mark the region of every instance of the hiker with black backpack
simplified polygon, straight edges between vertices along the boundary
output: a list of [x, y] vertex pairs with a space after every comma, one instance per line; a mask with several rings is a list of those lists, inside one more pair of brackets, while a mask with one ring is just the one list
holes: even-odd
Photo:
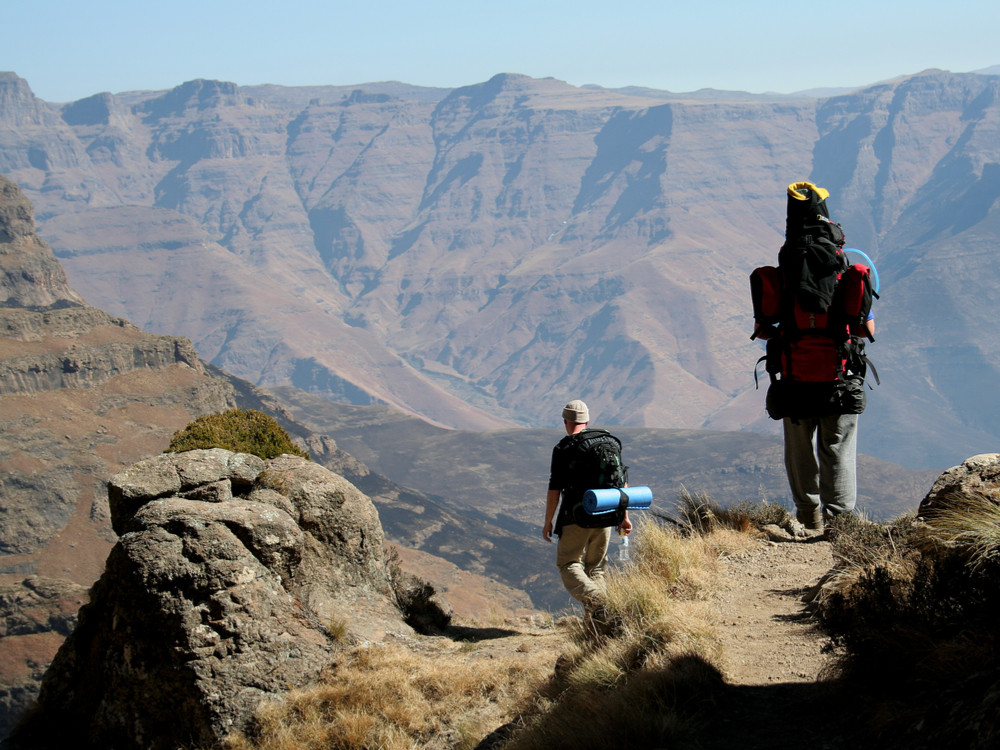
[[858, 418], [866, 406], [865, 377], [870, 363], [864, 351], [865, 340], [873, 342], [875, 327], [871, 309], [873, 295], [870, 267], [860, 264], [849, 265], [844, 249], [844, 233], [839, 225], [831, 221], [825, 202], [829, 192], [806, 181], [789, 184], [785, 242], [778, 254], [778, 267], [767, 266], [756, 269], [750, 276], [756, 326], [752, 337], [767, 341], [764, 360], [770, 379], [765, 405], [770, 418], [783, 421], [785, 466], [798, 520], [793, 526], [796, 537], [812, 537], [823, 533], [825, 519], [854, 510], [856, 502], [856, 453]]
[[562, 410], [563, 423], [567, 434], [553, 449], [542, 537], [551, 543], [553, 533], [560, 538], [557, 545], [557, 564], [564, 585], [572, 596], [589, 608], [597, 607], [605, 595], [604, 574], [612, 527], [617, 527], [620, 533], [629, 534], [633, 528], [626, 510], [596, 515], [589, 515], [583, 508], [583, 493], [594, 489], [621, 488], [627, 486], [627, 468], [621, 464], [621, 440], [605, 430], [588, 428], [590, 418], [588, 406], [582, 400], [572, 400]]

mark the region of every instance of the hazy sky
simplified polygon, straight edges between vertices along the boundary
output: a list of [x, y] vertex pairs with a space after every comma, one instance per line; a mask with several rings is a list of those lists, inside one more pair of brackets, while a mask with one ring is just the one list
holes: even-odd
[[995, 0], [842, 0], [838, 2], [779, 2], [775, 0], [436, 0], [412, 1], [258, 0], [14, 0], [4, 3], [0, 68], [25, 77], [38, 97], [53, 102], [73, 101], [100, 92], [171, 88], [195, 77], [224, 80], [240, 84], [347, 85], [392, 79], [425, 86], [454, 87], [482, 82], [499, 72], [558, 78], [575, 85], [594, 83], [609, 87], [637, 85], [682, 92], [705, 88], [790, 92], [811, 88], [862, 85], [935, 67], [961, 73], [1000, 64], [1000, 3]]

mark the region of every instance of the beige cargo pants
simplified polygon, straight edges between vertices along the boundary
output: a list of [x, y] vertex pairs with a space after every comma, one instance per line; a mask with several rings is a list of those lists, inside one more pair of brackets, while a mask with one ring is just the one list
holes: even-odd
[[581, 527], [574, 524], [568, 524], [562, 527], [557, 547], [557, 564], [564, 585], [573, 598], [586, 604], [604, 596], [606, 592], [604, 578], [607, 553], [611, 536], [612, 527], [591, 529]]

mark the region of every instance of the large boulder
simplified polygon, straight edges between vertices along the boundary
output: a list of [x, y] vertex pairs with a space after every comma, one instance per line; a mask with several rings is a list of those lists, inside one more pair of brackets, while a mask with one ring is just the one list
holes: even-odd
[[37, 710], [11, 738], [11, 747], [55, 747], [171, 749], [181, 746], [213, 746], [234, 729], [242, 729], [258, 705], [313, 681], [343, 643], [383, 638], [389, 633], [412, 634], [394, 602], [384, 556], [382, 530], [372, 501], [344, 479], [305, 459], [286, 455], [271, 460], [215, 449], [157, 456], [125, 469], [108, 483], [113, 525], [121, 536], [79, 616], [79, 626], [61, 648], [43, 681]]
[[989, 453], [972, 456], [959, 465], [952, 467], [941, 474], [919, 505], [918, 515], [925, 518], [931, 516], [937, 511], [948, 506], [952, 498], [976, 497], [1000, 505], [1000, 453]]

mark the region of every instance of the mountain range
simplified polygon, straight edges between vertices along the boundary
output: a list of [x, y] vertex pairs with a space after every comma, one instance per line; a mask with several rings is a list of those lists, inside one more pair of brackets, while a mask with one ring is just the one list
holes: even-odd
[[[197, 416], [238, 406], [270, 413], [320, 463], [350, 481], [376, 503], [381, 527], [398, 553], [403, 569], [431, 582], [451, 609], [465, 617], [485, 617], [496, 611], [560, 610], [568, 600], [552, 569], [552, 548], [540, 539], [538, 520], [552, 430], [521, 429], [491, 432], [448, 431], [386, 407], [344, 405], [285, 386], [276, 396], [201, 361], [188, 339], [150, 333], [83, 302], [45, 242], [35, 232], [31, 205], [17, 186], [0, 175], [0, 518], [0, 737], [7, 733], [38, 692], [39, 680], [63, 639], [76, 627], [78, 611], [117, 537], [111, 527], [107, 480], [127, 464], [162, 452], [172, 433]], [[730, 502], [754, 494], [779, 498], [783, 482], [778, 444], [771, 436], [633, 428], [627, 438], [638, 476], [658, 487], [660, 509], [667, 510], [683, 482]], [[931, 477], [864, 457], [863, 503], [882, 516], [909, 509]], [[338, 446], [330, 434], [377, 467], [375, 471]]]
[[101, 94], [61, 106], [42, 102], [14, 73], [0, 76], [0, 170], [19, 183], [35, 204], [40, 234], [51, 244], [75, 287], [88, 301], [149, 331], [188, 336], [203, 359], [258, 385], [289, 385], [352, 404], [384, 403], [449, 428], [549, 426], [554, 404], [582, 396], [603, 424], [774, 432], [751, 374], [760, 349], [751, 341], [747, 276], [755, 266], [773, 263], [782, 240], [786, 184], [807, 178], [831, 190], [829, 204], [852, 246], [867, 251], [879, 271], [878, 341], [868, 349], [882, 379], [861, 427], [861, 451], [908, 466], [941, 468], [994, 446], [998, 437], [1000, 345], [987, 335], [1000, 291], [991, 255], [998, 238], [1000, 76], [929, 71], [826, 98], [701, 98], [677, 94], [663, 100], [508, 74], [452, 91], [393, 84], [295, 89], [195, 80], [168, 91]]
[[[470, 617], [500, 606], [509, 612], [533, 606], [527, 592], [459, 568], [455, 562], [472, 561], [467, 567], [485, 569], [491, 557], [522, 554], [527, 545], [509, 530], [489, 528], [483, 521], [382, 477], [337, 447], [333, 440], [297, 424], [272, 395], [200, 361], [189, 339], [147, 333], [127, 321], [90, 306], [74, 291], [50, 248], [35, 232], [32, 207], [18, 187], [0, 174], [0, 542], [0, 740], [38, 693], [39, 680], [65, 637], [76, 627], [78, 608], [88, 600], [88, 590], [105, 568], [106, 559], [117, 537], [112, 529], [107, 485], [109, 478], [130, 463], [162, 453], [174, 432], [199, 416], [237, 407], [258, 409], [274, 416], [318, 462], [347, 478], [380, 506], [380, 521], [390, 532], [404, 569], [432, 580], [456, 611]], [[452, 562], [417, 549], [432, 543], [441, 528], [463, 554]]]
[[374, 500], [387, 533], [408, 565], [471, 610], [488, 603], [557, 609], [566, 603], [540, 532], [541, 499], [560, 405], [571, 396], [588, 399], [598, 422], [623, 435], [634, 482], [653, 485], [662, 509], [684, 488], [723, 500], [785, 500], [780, 443], [754, 389], [746, 276], [752, 266], [772, 261], [780, 244], [786, 182], [808, 176], [833, 190], [831, 204], [853, 243], [876, 258], [882, 281], [878, 342], [870, 348], [883, 380], [864, 419], [859, 485], [862, 508], [883, 519], [913, 508], [937, 472], [901, 468], [945, 465], [993, 447], [997, 345], [983, 335], [998, 285], [986, 251], [996, 232], [996, 76], [928, 72], [834, 97], [682, 96], [590, 89], [508, 74], [455, 91], [394, 84], [301, 90], [194, 80], [168, 92], [105, 93], [63, 106], [44, 103], [14, 74], [0, 74], [0, 170], [18, 181], [35, 209], [9, 181], [0, 181], [0, 318], [0, 499], [4, 521], [0, 541], [0, 725], [25, 705], [113, 544], [104, 496], [105, 479], [126, 463], [163, 450], [171, 433], [197, 415], [239, 405], [271, 412], [319, 461], [346, 477]]

